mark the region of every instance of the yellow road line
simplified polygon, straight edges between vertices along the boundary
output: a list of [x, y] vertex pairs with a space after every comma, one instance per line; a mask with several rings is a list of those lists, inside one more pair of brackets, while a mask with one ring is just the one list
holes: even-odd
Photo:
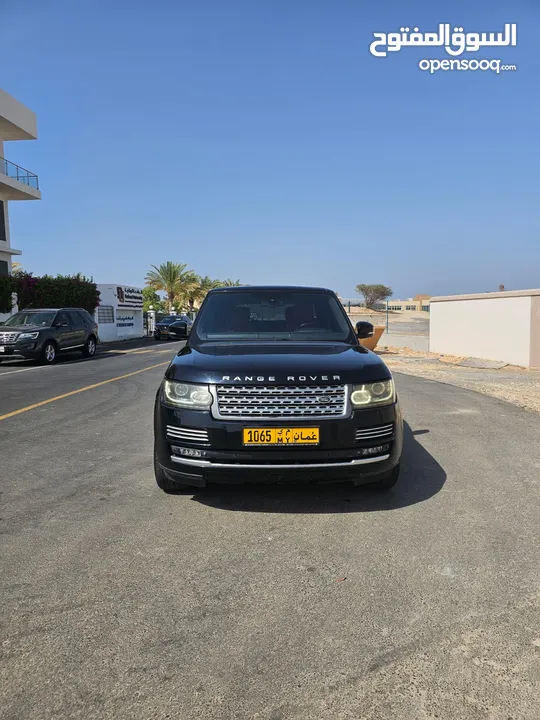
[[132, 354], [136, 351], [134, 350], [123, 350], [120, 349], [116, 350], [109, 350], [103, 351], [104, 353], [111, 354]]
[[139, 349], [135, 349], [133, 350], [110, 350], [102, 351], [108, 354], [139, 354], [152, 353], [156, 354], [168, 352], [174, 352], [174, 350], [166, 349], [167, 350]]
[[163, 362], [151, 366], [103, 381], [60, 395], [25, 407], [0, 416], [0, 421], [16, 416], [23, 413], [43, 406], [56, 401], [84, 392], [123, 379], [128, 378], [146, 371], [170, 364], [167, 362]]

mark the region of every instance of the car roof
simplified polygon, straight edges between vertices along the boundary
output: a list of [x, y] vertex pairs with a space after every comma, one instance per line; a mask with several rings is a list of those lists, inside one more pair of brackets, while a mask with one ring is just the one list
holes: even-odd
[[271, 292], [294, 291], [311, 292], [320, 293], [335, 294], [334, 291], [327, 288], [319, 287], [301, 286], [287, 285], [282, 286], [276, 285], [250, 285], [248, 286], [234, 286], [215, 288], [209, 291], [209, 294], [229, 293], [258, 291]]
[[26, 307], [22, 309], [21, 308], [20, 312], [30, 311], [35, 312], [49, 312], [72, 311], [78, 311], [89, 312], [83, 308], [77, 307], [70, 307], [50, 308], [30, 307]]

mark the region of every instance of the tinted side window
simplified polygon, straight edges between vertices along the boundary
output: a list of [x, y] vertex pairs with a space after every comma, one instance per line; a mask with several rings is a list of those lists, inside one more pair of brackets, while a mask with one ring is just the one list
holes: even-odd
[[92, 323], [92, 319], [88, 312], [82, 311], [78, 311], [78, 313], [77, 313], [81, 318], [84, 324], [85, 325], [89, 325]]
[[58, 313], [55, 320], [55, 324], [58, 325], [62, 323], [66, 323], [71, 326], [71, 322], [69, 317], [67, 313], [63, 312], [62, 313]]
[[70, 312], [69, 314], [71, 323], [74, 328], [77, 329], [83, 329], [84, 327], [84, 323], [81, 317], [78, 312]]

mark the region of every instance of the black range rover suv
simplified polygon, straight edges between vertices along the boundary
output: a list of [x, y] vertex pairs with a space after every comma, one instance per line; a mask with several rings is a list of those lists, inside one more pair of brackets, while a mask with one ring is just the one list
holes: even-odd
[[[203, 487], [209, 482], [260, 482], [268, 480], [319, 480], [352, 481], [356, 484], [374, 484], [381, 489], [393, 488], [398, 479], [403, 440], [403, 421], [392, 375], [381, 358], [361, 345], [358, 336], [336, 295], [327, 289], [292, 287], [236, 287], [211, 290], [202, 304], [186, 344], [170, 362], [156, 396], [154, 415], [155, 448], [154, 453], [155, 475], [158, 486], [168, 493], [187, 486]], [[367, 324], [359, 323], [361, 338]]]

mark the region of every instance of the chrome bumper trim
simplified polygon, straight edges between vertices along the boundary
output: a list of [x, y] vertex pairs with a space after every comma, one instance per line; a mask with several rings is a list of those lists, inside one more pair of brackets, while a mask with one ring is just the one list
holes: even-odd
[[249, 464], [212, 462], [207, 460], [199, 460], [191, 458], [172, 456], [170, 458], [172, 462], [203, 468], [228, 469], [234, 469], [238, 470], [247, 469], [254, 469], [259, 470], [270, 469], [274, 470], [285, 469], [289, 470], [298, 469], [319, 469], [341, 467], [345, 468], [385, 461], [390, 458], [390, 453], [383, 456], [365, 458], [361, 458], [349, 461], [342, 462], [290, 464]]

